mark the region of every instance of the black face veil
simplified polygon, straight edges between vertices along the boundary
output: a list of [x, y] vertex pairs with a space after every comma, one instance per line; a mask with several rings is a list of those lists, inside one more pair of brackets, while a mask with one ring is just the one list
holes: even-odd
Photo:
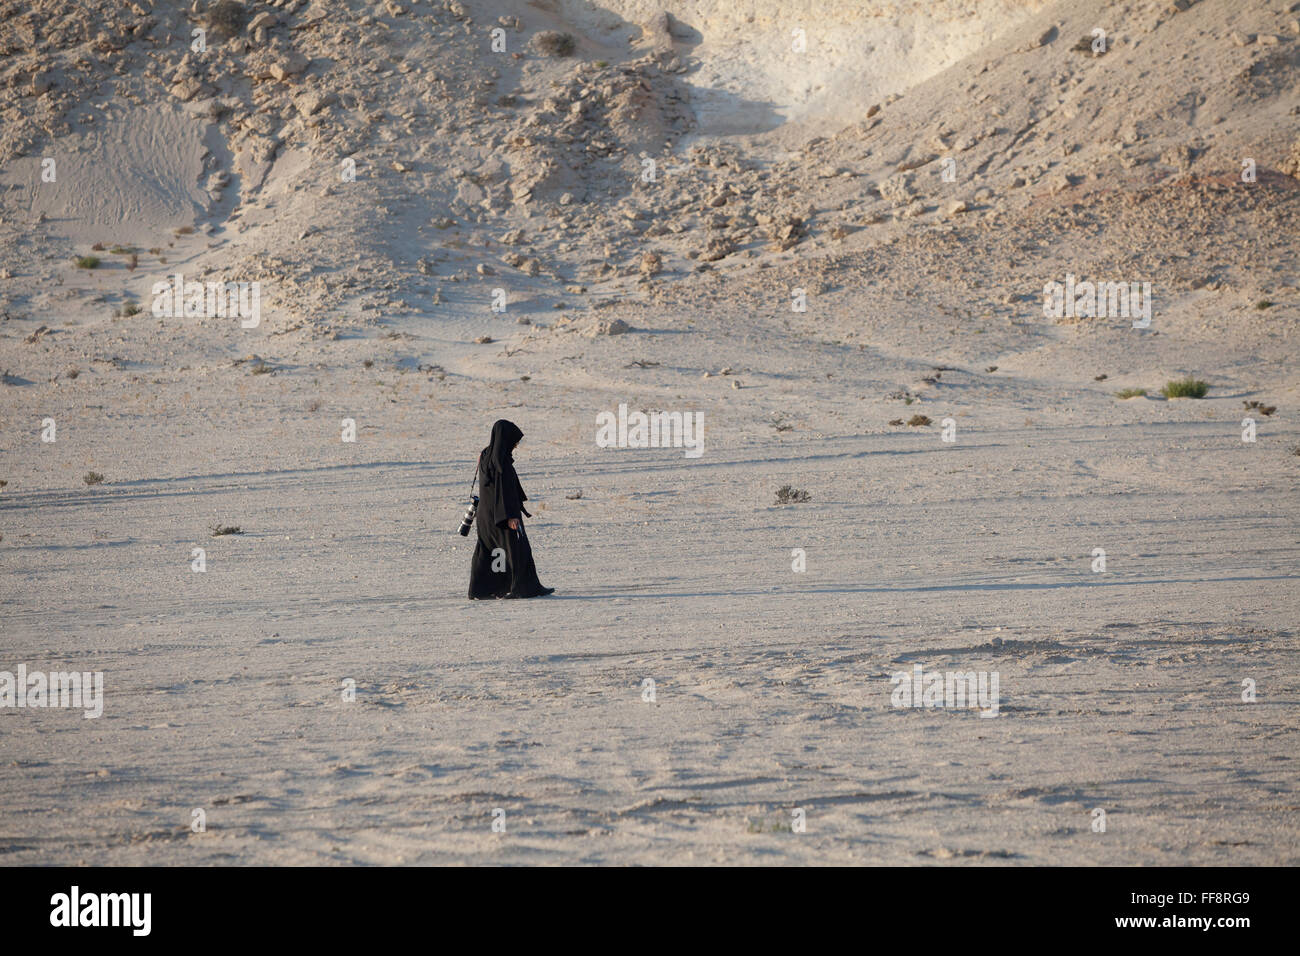
[[523, 437], [522, 431], [512, 422], [502, 419], [495, 422], [492, 428], [490, 443], [483, 451], [482, 465], [485, 470], [490, 468], [493, 474], [513, 464], [512, 450]]

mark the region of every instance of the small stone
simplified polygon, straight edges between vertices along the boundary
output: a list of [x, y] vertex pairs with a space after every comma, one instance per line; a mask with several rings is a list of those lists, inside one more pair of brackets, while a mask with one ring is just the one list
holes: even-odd
[[312, 91], [295, 98], [295, 104], [299, 112], [304, 116], [310, 117], [338, 101], [338, 95], [332, 91]]
[[270, 75], [275, 79], [282, 82], [305, 72], [310, 64], [310, 60], [302, 54], [295, 51], [291, 52], [272, 63], [269, 68]]
[[188, 77], [177, 82], [170, 88], [170, 93], [182, 102], [187, 102], [195, 97], [204, 90], [204, 83], [192, 77]]
[[628, 333], [631, 327], [623, 319], [615, 319], [611, 320], [600, 320], [592, 326], [589, 332], [590, 336], [609, 335], [618, 335]]
[[267, 11], [263, 11], [252, 18], [249, 23], [247, 29], [250, 34], [260, 29], [268, 29], [277, 25], [277, 19], [275, 15]]
[[1059, 173], [1048, 178], [1046, 184], [1049, 191], [1054, 194], [1064, 191], [1073, 185], [1072, 179], [1067, 174]]

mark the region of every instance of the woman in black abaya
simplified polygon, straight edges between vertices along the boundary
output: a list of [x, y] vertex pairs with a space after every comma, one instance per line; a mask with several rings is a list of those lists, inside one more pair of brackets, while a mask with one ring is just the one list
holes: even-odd
[[549, 595], [555, 590], [542, 586], [538, 578], [530, 546], [522, 521], [523, 516], [532, 517], [522, 506], [527, 499], [514, 467], [512, 452], [524, 435], [511, 421], [498, 420], [493, 426], [489, 445], [482, 450], [479, 459], [479, 503], [476, 520], [477, 542], [472, 559], [469, 598], [526, 598]]

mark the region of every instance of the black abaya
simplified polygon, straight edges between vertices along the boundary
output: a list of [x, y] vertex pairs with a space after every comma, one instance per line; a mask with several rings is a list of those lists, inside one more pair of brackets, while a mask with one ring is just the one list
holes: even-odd
[[[529, 515], [522, 503], [527, 500], [514, 467], [511, 452], [523, 435], [519, 428], [507, 420], [499, 420], [493, 426], [490, 444], [481, 452], [479, 460], [479, 505], [476, 519], [477, 541], [471, 564], [470, 599], [505, 597], [525, 598], [545, 595], [554, 591], [540, 584], [522, 518]], [[518, 520], [519, 530], [511, 530], [508, 525], [511, 519]]]

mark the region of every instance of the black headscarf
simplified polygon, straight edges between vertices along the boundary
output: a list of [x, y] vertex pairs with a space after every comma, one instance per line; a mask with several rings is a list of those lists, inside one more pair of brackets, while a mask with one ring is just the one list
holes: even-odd
[[524, 435], [514, 423], [504, 419], [494, 422], [490, 443], [482, 450], [479, 460], [480, 484], [480, 515], [490, 525], [501, 527], [510, 519], [527, 513], [521, 503], [527, 499], [514, 468], [512, 451]]

